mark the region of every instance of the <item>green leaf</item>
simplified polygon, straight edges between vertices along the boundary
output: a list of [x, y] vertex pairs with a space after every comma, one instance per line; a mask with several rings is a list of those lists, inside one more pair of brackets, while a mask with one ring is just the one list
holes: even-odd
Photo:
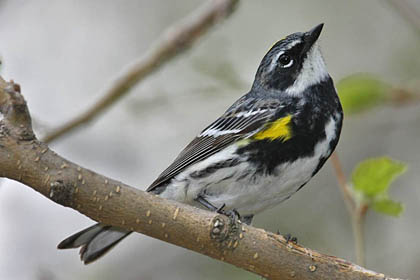
[[376, 201], [374, 201], [373, 206], [372, 204], [374, 210], [380, 213], [385, 214], [391, 216], [397, 217], [403, 212], [404, 208], [402, 204], [403, 203], [396, 202], [390, 199], [387, 198], [382, 200]]
[[393, 180], [406, 171], [406, 164], [396, 161], [395, 161], [388, 157], [382, 157], [378, 158], [374, 158], [366, 160], [358, 164], [358, 165], [353, 172], [352, 177], [353, 185], [355, 190], [361, 192], [365, 197], [369, 198], [373, 198], [377, 197], [386, 193], [389, 187]]
[[388, 157], [382, 157], [378, 158], [374, 158], [368, 159], [358, 164], [352, 174], [352, 184], [355, 191], [354, 194], [355, 199], [372, 207], [377, 212], [396, 217], [400, 215], [403, 211], [403, 205], [390, 199], [388, 195], [388, 190], [391, 184], [395, 179], [406, 171], [406, 164], [394, 160]]
[[385, 101], [389, 93], [390, 85], [387, 84], [371, 75], [364, 73], [358, 73], [344, 78], [338, 82], [337, 87], [338, 92], [345, 114], [350, 114], [359, 112], [368, 109]]

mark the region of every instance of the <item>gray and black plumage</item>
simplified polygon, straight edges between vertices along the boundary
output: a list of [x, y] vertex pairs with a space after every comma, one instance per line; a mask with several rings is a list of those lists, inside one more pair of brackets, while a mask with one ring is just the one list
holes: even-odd
[[[320, 169], [336, 147], [341, 132], [343, 113], [333, 82], [326, 69], [317, 41], [323, 27], [322, 23], [306, 33], [294, 33], [276, 43], [264, 57], [257, 71], [251, 90], [237, 101], [220, 117], [201, 132], [179, 155], [174, 161], [146, 190], [166, 198], [214, 210], [224, 205], [225, 210], [236, 210], [245, 222], [250, 223], [254, 215], [287, 199], [307, 183]], [[131, 232], [119, 228], [101, 224], [97, 224], [66, 239], [57, 246], [61, 249], [81, 247], [81, 259], [88, 264], [100, 257]]]

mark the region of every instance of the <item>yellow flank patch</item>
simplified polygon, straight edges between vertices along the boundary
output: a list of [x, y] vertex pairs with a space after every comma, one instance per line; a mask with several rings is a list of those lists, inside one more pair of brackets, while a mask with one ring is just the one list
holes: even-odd
[[285, 141], [289, 140], [292, 136], [292, 130], [290, 124], [292, 117], [292, 115], [287, 115], [287, 116], [279, 119], [269, 124], [267, 128], [257, 133], [254, 137], [254, 139], [259, 140], [268, 139], [272, 140], [281, 139]]

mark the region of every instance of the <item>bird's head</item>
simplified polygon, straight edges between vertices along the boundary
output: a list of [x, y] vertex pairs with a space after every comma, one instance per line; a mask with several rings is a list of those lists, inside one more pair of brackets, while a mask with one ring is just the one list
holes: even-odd
[[300, 32], [291, 34], [274, 44], [262, 60], [256, 74], [255, 80], [253, 86], [265, 89], [271, 91], [281, 91], [293, 96], [298, 96], [307, 88], [324, 80], [329, 77], [322, 55], [316, 42], [317, 42], [324, 24], [320, 24], [307, 32], [302, 33]]

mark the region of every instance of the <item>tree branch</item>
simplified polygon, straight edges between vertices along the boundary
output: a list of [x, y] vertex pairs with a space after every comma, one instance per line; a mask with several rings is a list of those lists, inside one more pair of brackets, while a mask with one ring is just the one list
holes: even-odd
[[43, 142], [49, 143], [91, 121], [106, 110], [124, 96], [139, 82], [155, 71], [169, 61], [189, 48], [214, 25], [226, 18], [233, 12], [239, 0], [211, 0], [206, 3], [187, 17], [177, 24], [169, 28], [165, 31], [160, 39], [143, 57], [133, 63], [104, 95], [99, 101], [78, 116], [59, 127], [44, 137]]
[[0, 111], [3, 115], [0, 125], [0, 176], [18, 181], [32, 188], [48, 198], [61, 205], [72, 208], [96, 221], [134, 231], [174, 244], [237, 266], [270, 279], [393, 279], [338, 258], [325, 255], [286, 241], [282, 236], [239, 223], [232, 223], [226, 216], [195, 208], [191, 206], [163, 199], [152, 194], [144, 192], [84, 168], [63, 158], [48, 148], [46, 144], [37, 140], [32, 130], [30, 116], [24, 99], [20, 92], [20, 87], [12, 81], [7, 84], [0, 76]]

